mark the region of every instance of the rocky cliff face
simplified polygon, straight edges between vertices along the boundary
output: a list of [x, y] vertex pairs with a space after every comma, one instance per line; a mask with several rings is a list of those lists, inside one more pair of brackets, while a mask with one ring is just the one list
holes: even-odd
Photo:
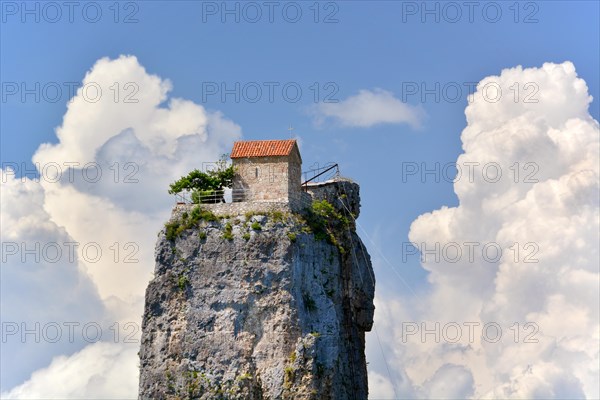
[[354, 183], [343, 181], [311, 188], [313, 199], [325, 199], [303, 214], [276, 212], [216, 217], [209, 212], [192, 209], [175, 212], [167, 228], [160, 232], [156, 249], [156, 275], [147, 288], [140, 359], [140, 399], [180, 398], [209, 399], [367, 399], [367, 390], [364, 332], [371, 329], [373, 321], [374, 277], [369, 255], [356, 233], [351, 213], [357, 216], [359, 211], [359, 187]]

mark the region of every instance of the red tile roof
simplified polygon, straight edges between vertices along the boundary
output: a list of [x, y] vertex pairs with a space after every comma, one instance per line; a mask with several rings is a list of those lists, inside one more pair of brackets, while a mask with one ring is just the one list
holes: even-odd
[[263, 157], [270, 156], [285, 156], [290, 155], [295, 146], [297, 150], [296, 140], [291, 139], [287, 140], [270, 140], [248, 141], [241, 141], [235, 142], [231, 153], [230, 158]]

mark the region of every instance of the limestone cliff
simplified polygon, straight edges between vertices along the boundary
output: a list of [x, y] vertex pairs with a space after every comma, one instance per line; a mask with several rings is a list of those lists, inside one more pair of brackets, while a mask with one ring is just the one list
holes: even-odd
[[175, 209], [171, 220], [159, 234], [156, 250], [155, 276], [147, 288], [140, 359], [140, 399], [188, 398], [201, 399], [366, 399], [368, 393], [364, 335], [373, 326], [374, 277], [369, 255], [355, 231], [354, 219], [359, 213], [359, 186], [353, 182], [339, 181], [312, 186], [310, 190], [313, 200], [321, 200], [301, 213], [278, 210], [243, 212], [233, 204], [230, 209], [239, 211], [228, 215], [216, 215], [208, 209], [190, 205], [180, 205]]

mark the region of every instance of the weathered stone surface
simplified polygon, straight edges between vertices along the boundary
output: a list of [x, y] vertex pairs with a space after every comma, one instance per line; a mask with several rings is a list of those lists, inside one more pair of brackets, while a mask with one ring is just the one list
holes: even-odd
[[[351, 217], [350, 224], [333, 232], [336, 241], [316, 238], [299, 214], [271, 212], [260, 216], [237, 215], [211, 222], [201, 222], [199, 226], [187, 230], [172, 241], [167, 239], [165, 230], [160, 232], [156, 248], [155, 276], [147, 288], [140, 359], [140, 399], [182, 398], [220, 399], [367, 399], [367, 375], [364, 348], [364, 332], [371, 329], [373, 321], [374, 278], [369, 255], [355, 232]], [[327, 198], [343, 216], [349, 210], [357, 215], [359, 206], [359, 185], [349, 182], [338, 182], [310, 190], [315, 198]], [[228, 223], [231, 227], [232, 240], [223, 237]], [[182, 215], [181, 209], [173, 214]]]
[[338, 210], [351, 212], [354, 216], [354, 218], [358, 218], [360, 211], [360, 204], [359, 185], [349, 180], [343, 179], [342, 180], [330, 181], [319, 183], [309, 183], [307, 186], [308, 193], [313, 200], [326, 200], [332, 204]]

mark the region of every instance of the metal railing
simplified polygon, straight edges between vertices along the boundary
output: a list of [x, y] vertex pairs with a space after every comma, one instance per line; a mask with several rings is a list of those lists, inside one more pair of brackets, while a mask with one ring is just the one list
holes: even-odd
[[324, 182], [331, 179], [334, 179], [340, 176], [339, 165], [336, 163], [329, 163], [321, 167], [316, 168], [303, 172], [302, 174], [304, 178], [304, 182], [300, 185], [305, 191], [309, 182], [317, 183], [318, 182]]
[[176, 194], [176, 202], [182, 204], [190, 204], [194, 203], [207, 204], [231, 203], [247, 201], [253, 198], [252, 191], [248, 189], [226, 189], [224, 190], [219, 190], [196, 192], [184, 192]]
[[[222, 190], [215, 190], [183, 192], [175, 194], [177, 204], [208, 204], [231, 203], [250, 201], [270, 201], [263, 199], [257, 198], [256, 193], [250, 189], [226, 189]], [[329, 163], [321, 167], [310, 169], [302, 173], [304, 180], [301, 184], [301, 193], [292, 193], [288, 195], [288, 201], [294, 201], [298, 204], [305, 204], [310, 205], [310, 200], [306, 197], [309, 185], [309, 183], [321, 183], [329, 180], [341, 178], [338, 163]]]

